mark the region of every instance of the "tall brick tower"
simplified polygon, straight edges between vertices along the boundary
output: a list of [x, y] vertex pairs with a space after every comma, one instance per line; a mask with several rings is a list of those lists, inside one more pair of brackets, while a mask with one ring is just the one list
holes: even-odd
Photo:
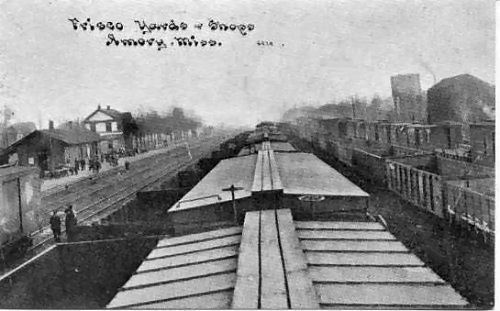
[[395, 112], [397, 120], [403, 122], [420, 122], [424, 123], [427, 119], [426, 115], [426, 102], [421, 89], [419, 74], [406, 74], [402, 75], [391, 76], [391, 81], [392, 95], [395, 107]]

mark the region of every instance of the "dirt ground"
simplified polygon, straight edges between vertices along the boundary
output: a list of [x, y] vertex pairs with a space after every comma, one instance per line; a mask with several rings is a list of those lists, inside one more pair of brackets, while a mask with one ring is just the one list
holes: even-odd
[[[374, 215], [380, 215], [386, 220], [389, 230], [393, 234], [442, 278], [449, 283], [463, 296], [468, 300], [473, 308], [490, 309], [494, 304], [494, 250], [492, 246], [485, 244], [481, 238], [471, 233], [449, 226], [447, 222], [404, 201], [381, 185], [370, 184], [358, 176], [348, 167], [338, 162], [334, 159], [316, 150], [317, 155], [371, 195], [369, 212]], [[303, 142], [294, 143], [300, 150], [311, 152], [311, 145]]]

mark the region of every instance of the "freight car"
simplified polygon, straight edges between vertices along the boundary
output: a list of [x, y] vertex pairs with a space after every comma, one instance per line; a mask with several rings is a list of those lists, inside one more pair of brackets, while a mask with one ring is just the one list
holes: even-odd
[[41, 199], [40, 192], [41, 182], [39, 178], [39, 170], [36, 168], [26, 167], [10, 166], [10, 167], [0, 167], [0, 248], [1, 254], [0, 260], [4, 261], [10, 259], [14, 256], [23, 253], [31, 244], [30, 234], [39, 228], [39, 211]]
[[221, 160], [198, 184], [168, 210], [177, 237], [168, 237], [160, 241], [107, 306], [111, 308], [257, 309], [382, 308], [463, 308], [468, 303], [389, 232], [383, 220], [379, 222], [367, 214], [368, 194], [312, 154], [293, 150], [272, 150], [272, 144], [260, 141], [261, 149], [255, 152]]

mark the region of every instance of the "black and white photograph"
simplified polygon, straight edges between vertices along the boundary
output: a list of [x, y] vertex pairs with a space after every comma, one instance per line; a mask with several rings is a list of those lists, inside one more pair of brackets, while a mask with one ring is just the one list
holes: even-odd
[[223, 309], [454, 310], [459, 309], [490, 310], [495, 308], [495, 91], [496, 19], [500, 5], [488, 0], [0, 0], [0, 309], [77, 309], [81, 310], [128, 309]]

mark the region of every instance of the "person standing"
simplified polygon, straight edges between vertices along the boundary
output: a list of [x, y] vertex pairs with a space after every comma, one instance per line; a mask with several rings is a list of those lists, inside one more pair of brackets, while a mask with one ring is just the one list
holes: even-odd
[[75, 175], [78, 175], [79, 165], [79, 160], [76, 158], [75, 157], [74, 164], [74, 169]]
[[86, 165], [85, 160], [83, 157], [80, 161], [80, 165], [81, 171], [84, 171], [85, 169], [85, 163]]
[[61, 221], [58, 215], [57, 214], [57, 210], [55, 210], [54, 209], [53, 214], [50, 219], [50, 224], [52, 232], [53, 232], [54, 238], [56, 242], [60, 242], [61, 228]]
[[101, 167], [101, 162], [100, 164], [99, 160], [96, 160], [95, 165], [96, 169], [96, 173], [98, 174]]
[[65, 223], [67, 239], [68, 241], [72, 241], [74, 237], [74, 232], [77, 222], [77, 220], [72, 208], [72, 205], [69, 205], [67, 209], [65, 211]]

